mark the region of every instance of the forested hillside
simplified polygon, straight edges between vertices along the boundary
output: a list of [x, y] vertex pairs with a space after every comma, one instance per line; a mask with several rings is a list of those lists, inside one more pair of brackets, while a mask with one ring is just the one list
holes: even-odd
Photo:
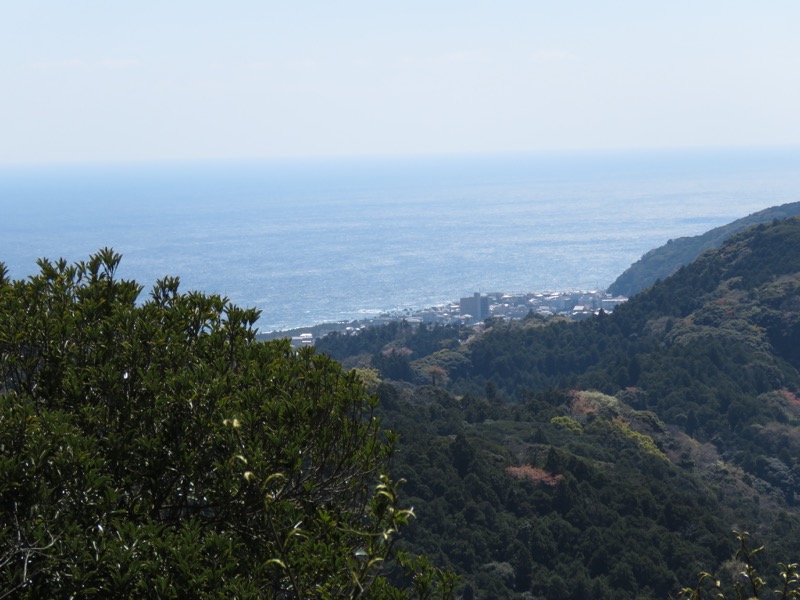
[[21, 597], [449, 597], [449, 568], [460, 576], [460, 598], [634, 599], [674, 597], [702, 571], [717, 574], [725, 589], [740, 570], [733, 530], [749, 531], [770, 587], [779, 585], [772, 564], [799, 561], [800, 517], [800, 218], [751, 227], [609, 313], [579, 322], [535, 317], [513, 322], [490, 320], [480, 327], [391, 325], [322, 339], [317, 350], [294, 353], [285, 341], [258, 343], [252, 325], [258, 313], [237, 308], [222, 297], [180, 292], [177, 278], [160, 280], [142, 301], [140, 284], [115, 277], [120, 257], [107, 249], [77, 264], [41, 260], [39, 275], [15, 282], [0, 275], [0, 596]]
[[729, 237], [753, 225], [770, 222], [775, 219], [783, 219], [800, 214], [800, 201], [762, 210], [697, 236], [677, 238], [660, 247], [651, 250], [619, 276], [608, 288], [608, 292], [614, 295], [631, 296], [650, 286], [659, 279], [663, 279], [673, 274], [679, 268], [695, 260], [703, 251], [718, 247]]
[[795, 218], [749, 228], [634, 298], [611, 314], [580, 322], [553, 321], [491, 322], [485, 333], [399, 326], [392, 331], [364, 333], [364, 345], [334, 336], [319, 347], [362, 371], [379, 393], [384, 421], [401, 434], [394, 472], [404, 478], [418, 518], [406, 536], [411, 547], [431, 554], [463, 575], [465, 598], [664, 598], [693, 582], [698, 571], [735, 574], [733, 529], [750, 531], [757, 546], [764, 543], [763, 564], [798, 561], [800, 523], [800, 250], [800, 220]]

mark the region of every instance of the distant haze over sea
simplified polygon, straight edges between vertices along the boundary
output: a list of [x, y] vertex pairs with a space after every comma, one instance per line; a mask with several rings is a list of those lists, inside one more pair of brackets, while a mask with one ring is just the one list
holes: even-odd
[[634, 151], [626, 153], [312, 160], [0, 168], [0, 258], [15, 279], [35, 273], [37, 257], [83, 259], [107, 245], [124, 255], [120, 275], [140, 281], [148, 293], [156, 279], [168, 275], [180, 276], [183, 288], [225, 295], [238, 305], [262, 309], [259, 329], [267, 331], [361, 317], [399, 308], [423, 308], [482, 291], [515, 292], [604, 288], [646, 251], [676, 237], [696, 235], [769, 206], [800, 200], [800, 149]]

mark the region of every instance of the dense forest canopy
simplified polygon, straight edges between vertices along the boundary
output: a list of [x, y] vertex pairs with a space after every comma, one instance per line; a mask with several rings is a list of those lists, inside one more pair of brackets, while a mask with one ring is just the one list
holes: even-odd
[[177, 278], [159, 280], [147, 300], [139, 301], [141, 285], [115, 277], [120, 257], [106, 249], [82, 263], [39, 261], [40, 273], [24, 281], [9, 281], [0, 269], [0, 597], [272, 597], [276, 598], [425, 597], [447, 592], [449, 580], [422, 560], [396, 551], [397, 534], [413, 514], [399, 504], [397, 485], [385, 471], [393, 442], [373, 415], [375, 403], [354, 373], [345, 373], [335, 361], [307, 350], [295, 354], [286, 342], [257, 343], [252, 327], [259, 313], [237, 308], [222, 297], [180, 292]]
[[408, 531], [413, 546], [450, 565], [464, 577], [466, 594], [484, 598], [636, 598], [674, 595], [700, 571], [736, 573], [733, 529], [752, 532], [753, 543], [768, 546], [758, 558], [768, 564], [797, 560], [800, 529], [800, 249], [800, 219], [792, 218], [751, 227], [608, 314], [579, 322], [533, 317], [517, 322], [487, 321], [484, 332], [447, 328], [398, 326], [349, 339], [334, 335], [321, 341], [317, 348], [352, 366], [372, 373], [385, 423], [400, 432], [396, 472], [410, 481], [407, 490], [421, 518]]

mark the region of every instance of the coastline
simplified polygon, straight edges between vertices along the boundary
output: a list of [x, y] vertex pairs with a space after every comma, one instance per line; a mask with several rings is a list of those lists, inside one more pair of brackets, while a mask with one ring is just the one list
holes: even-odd
[[575, 320], [585, 319], [602, 311], [607, 313], [612, 312], [616, 306], [626, 301], [627, 297], [610, 295], [604, 290], [573, 290], [553, 292], [532, 292], [517, 294], [508, 294], [501, 292], [491, 292], [484, 295], [476, 292], [471, 296], [452, 302], [417, 310], [407, 309], [383, 313], [373, 317], [324, 323], [284, 330], [257, 333], [257, 339], [261, 341], [290, 338], [294, 347], [313, 345], [316, 340], [334, 332], [354, 334], [365, 328], [378, 326], [393, 322], [404, 321], [418, 325], [476, 325], [488, 319], [517, 320], [532, 314], [544, 317], [560, 316]]

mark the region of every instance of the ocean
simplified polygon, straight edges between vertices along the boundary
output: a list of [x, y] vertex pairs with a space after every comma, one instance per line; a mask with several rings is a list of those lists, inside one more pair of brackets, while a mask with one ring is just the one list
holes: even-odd
[[602, 289], [645, 252], [673, 238], [696, 235], [769, 206], [800, 200], [800, 148], [658, 151], [404, 158], [296, 159], [254, 161], [0, 167], [0, 258], [15, 279], [35, 273], [37, 258], [80, 260], [107, 245], [123, 255], [120, 276], [145, 284], [145, 295], [159, 277], [180, 276], [183, 289], [222, 294], [241, 306], [255, 306], [263, 312], [257, 326], [264, 332], [369, 316], [392, 310], [426, 308], [479, 292], [513, 292]]

